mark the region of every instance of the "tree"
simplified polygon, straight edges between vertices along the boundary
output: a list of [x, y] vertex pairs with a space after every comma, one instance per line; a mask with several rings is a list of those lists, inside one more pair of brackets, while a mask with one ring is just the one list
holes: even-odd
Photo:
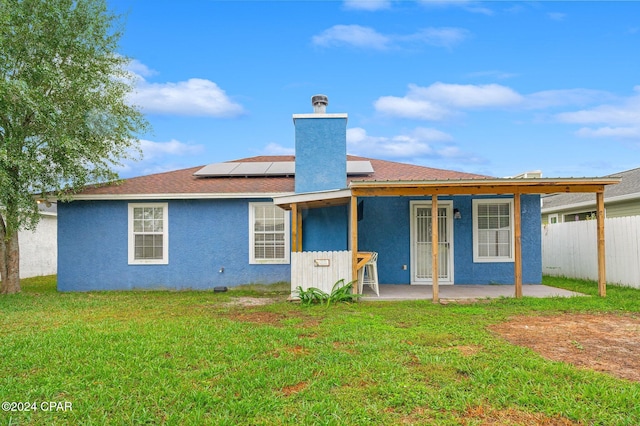
[[117, 53], [122, 31], [117, 16], [108, 11], [105, 0], [0, 0], [0, 280], [0, 294], [20, 292], [18, 230], [35, 228], [39, 219], [37, 198], [54, 197], [60, 200], [68, 200], [84, 185], [118, 179], [114, 169], [124, 159], [137, 157], [140, 152], [136, 134], [147, 130], [148, 124], [139, 110], [126, 100], [133, 87], [133, 78], [126, 69], [129, 59]]

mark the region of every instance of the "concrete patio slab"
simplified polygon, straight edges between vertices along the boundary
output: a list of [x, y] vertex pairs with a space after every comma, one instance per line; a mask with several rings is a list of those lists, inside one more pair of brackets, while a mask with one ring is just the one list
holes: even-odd
[[[511, 297], [515, 297], [515, 285], [439, 285], [439, 299], [445, 300], [484, 299], [488, 298]], [[432, 285], [395, 285], [387, 284], [379, 286], [380, 297], [376, 296], [375, 294], [369, 287], [365, 286], [361, 300], [368, 301], [428, 300], [432, 299]], [[523, 285], [523, 296], [540, 298], [551, 297], [563, 297], [586, 296], [584, 294], [548, 286], [536, 284], [537, 285]]]

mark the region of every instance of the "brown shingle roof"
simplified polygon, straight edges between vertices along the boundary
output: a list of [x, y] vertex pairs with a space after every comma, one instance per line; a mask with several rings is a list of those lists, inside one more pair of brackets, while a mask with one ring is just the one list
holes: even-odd
[[[115, 195], [113, 196], [152, 194], [176, 195], [181, 194], [253, 194], [294, 193], [294, 178], [281, 176], [255, 177], [196, 177], [192, 175], [204, 166], [196, 167], [126, 179], [119, 184], [88, 187], [78, 194], [83, 197], [96, 195], [101, 196]], [[349, 176], [347, 180], [370, 181], [425, 180], [456, 179], [469, 179], [488, 178], [488, 176], [446, 170], [362, 157], [348, 156], [348, 160], [363, 161], [370, 161], [374, 170], [373, 174], [366, 176]], [[294, 161], [294, 156], [256, 156], [237, 160], [234, 162], [265, 162]]]

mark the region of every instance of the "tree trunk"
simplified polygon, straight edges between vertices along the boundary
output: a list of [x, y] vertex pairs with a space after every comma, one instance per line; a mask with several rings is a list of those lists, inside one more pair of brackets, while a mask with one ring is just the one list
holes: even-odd
[[21, 291], [20, 283], [19, 262], [19, 247], [18, 232], [14, 231], [9, 235], [7, 235], [5, 224], [0, 216], [0, 294], [13, 294]]

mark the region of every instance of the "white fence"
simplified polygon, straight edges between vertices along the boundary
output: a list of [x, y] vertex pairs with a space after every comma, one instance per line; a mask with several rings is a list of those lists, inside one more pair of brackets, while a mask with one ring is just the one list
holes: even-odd
[[34, 231], [20, 231], [18, 236], [19, 240], [20, 258], [20, 278], [25, 278], [46, 275], [56, 274], [57, 270], [57, 217], [50, 215], [42, 215], [39, 223]]
[[314, 287], [326, 292], [330, 293], [334, 284], [341, 279], [345, 279], [345, 284], [351, 281], [352, 267], [352, 251], [312, 251], [310, 252], [291, 252], [291, 288], [293, 293], [299, 285], [305, 290], [310, 287]]
[[[542, 229], [542, 248], [543, 274], [597, 280], [597, 225], [595, 220], [581, 221], [544, 225]], [[640, 216], [628, 216], [630, 217], [609, 218], [605, 219], [606, 279], [608, 283], [613, 283], [640, 288]]]

